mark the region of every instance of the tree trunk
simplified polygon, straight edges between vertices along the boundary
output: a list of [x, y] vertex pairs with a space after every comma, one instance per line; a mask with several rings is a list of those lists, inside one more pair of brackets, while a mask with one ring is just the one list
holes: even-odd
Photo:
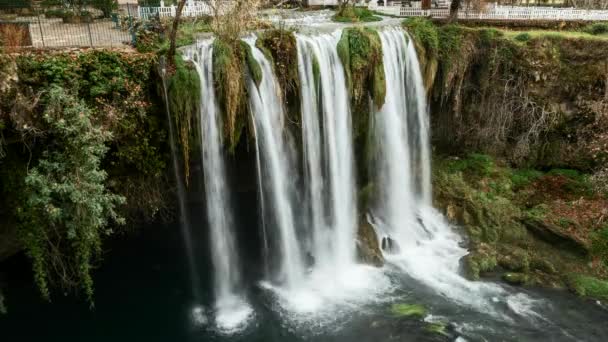
[[178, 4], [170, 35], [170, 47], [167, 54], [167, 61], [168, 65], [167, 70], [172, 73], [174, 69], [174, 60], [176, 48], [176, 40], [177, 32], [183, 8], [185, 5], [187, 0], [181, 0]]
[[450, 7], [450, 11], [449, 15], [448, 22], [449, 23], [455, 22], [457, 19], [459, 9], [461, 2], [461, 0], [452, 0]]
[[432, 3], [431, 5], [431, 0], [422, 0], [421, 3], [421, 7], [423, 10], [427, 10], [431, 9]]

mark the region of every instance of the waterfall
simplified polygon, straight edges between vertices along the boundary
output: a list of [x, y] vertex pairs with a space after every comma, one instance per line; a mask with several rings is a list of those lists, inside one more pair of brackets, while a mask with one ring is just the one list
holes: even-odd
[[262, 79], [259, 87], [251, 77], [248, 82], [249, 98], [256, 139], [256, 150], [258, 161], [259, 184], [261, 199], [265, 212], [261, 214], [264, 218], [265, 232], [269, 231], [265, 227], [272, 227], [272, 231], [276, 232], [280, 264], [279, 281], [289, 288], [298, 285], [304, 273], [304, 265], [300, 246], [298, 240], [294, 211], [296, 208], [294, 187], [292, 183], [295, 172], [290, 157], [293, 153], [285, 124], [286, 119], [277, 81], [274, 75], [272, 66], [267, 58], [255, 45], [255, 40], [250, 39], [246, 41], [251, 47], [253, 56], [260, 66], [262, 71]]
[[177, 156], [174, 133], [173, 120], [170, 113], [169, 101], [167, 89], [166, 78], [165, 60], [161, 58], [160, 65], [160, 73], [162, 82], [164, 99], [169, 131], [169, 140], [172, 159], [173, 172], [176, 180], [176, 184], [180, 219], [180, 226], [186, 251], [189, 269], [189, 274], [191, 281], [192, 291], [194, 298], [197, 303], [200, 301], [200, 279], [198, 273], [196, 264], [193, 253], [191, 231], [191, 227], [189, 221], [187, 212], [184, 186], [182, 182], [182, 174], [179, 165], [179, 159]]
[[[357, 213], [355, 198], [355, 183], [351, 120], [349, 105], [349, 98], [343, 66], [337, 54], [337, 44], [341, 35], [341, 30], [329, 34], [310, 36], [296, 34], [298, 53], [298, 69], [301, 82], [302, 120], [302, 130], [307, 201], [310, 205], [309, 212], [313, 235], [313, 246], [312, 250], [316, 263], [315, 268], [331, 272], [339, 272], [353, 264]], [[315, 67], [319, 71], [315, 76]]]
[[225, 167], [222, 154], [222, 147], [221, 118], [218, 104], [216, 100], [213, 79], [212, 40], [205, 40], [198, 44], [195, 51], [190, 51], [192, 60], [197, 70], [201, 84], [200, 125], [201, 148], [205, 190], [205, 197], [210, 235], [210, 248], [214, 272], [213, 272], [216, 315], [216, 322], [221, 329], [232, 330], [241, 325], [251, 315], [252, 310], [241, 295], [240, 269], [234, 234], [234, 223], [232, 219], [233, 212], [230, 201], [230, 192], [227, 185]]
[[401, 29], [385, 29], [379, 32], [383, 50], [383, 57], [387, 86], [386, 102], [374, 117], [374, 135], [377, 156], [376, 165], [371, 165], [377, 169], [378, 199], [374, 209], [377, 230], [398, 242], [399, 250], [385, 253], [386, 259], [400, 268], [413, 278], [433, 289], [439, 294], [454, 301], [508, 320], [512, 318], [502, 315], [500, 307], [514, 301], [533, 302], [526, 295], [512, 296], [498, 284], [469, 281], [460, 275], [460, 260], [468, 251], [459, 245], [461, 239], [441, 214], [432, 207], [431, 194], [429, 127], [425, 90], [415, 49], [412, 42]]

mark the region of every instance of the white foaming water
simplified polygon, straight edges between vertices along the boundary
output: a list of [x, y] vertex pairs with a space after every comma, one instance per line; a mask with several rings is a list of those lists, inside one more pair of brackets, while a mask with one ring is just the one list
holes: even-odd
[[[330, 34], [322, 34], [314, 36], [296, 35], [298, 47], [298, 68], [301, 81], [302, 117], [302, 132], [307, 193], [310, 205], [310, 221], [313, 226], [313, 254], [315, 258], [315, 270], [322, 270], [328, 272], [336, 272], [353, 266], [357, 212], [355, 198], [354, 164], [349, 99], [343, 67], [337, 53], [337, 45], [342, 31], [336, 31]], [[318, 67], [318, 80], [315, 80], [314, 62]]]
[[[262, 287], [272, 291], [279, 303], [282, 316], [300, 328], [325, 327], [336, 329], [340, 320], [367, 304], [390, 301], [390, 297], [385, 295], [395, 287], [382, 269], [355, 263], [356, 210], [354, 164], [349, 97], [343, 67], [337, 53], [337, 44], [341, 35], [341, 30], [328, 34], [320, 34], [311, 36], [296, 34], [298, 50], [298, 68], [301, 85], [302, 133], [303, 145], [304, 190], [307, 206], [303, 208], [311, 237], [307, 252], [313, 257], [314, 261], [309, 270], [296, 286], [289, 287], [263, 282]], [[258, 139], [264, 139], [262, 132], [258, 132]]]
[[279, 88], [273, 72], [272, 66], [266, 57], [255, 45], [255, 40], [248, 39], [247, 43], [251, 46], [253, 56], [260, 65], [262, 72], [262, 79], [259, 86], [250, 78], [248, 84], [250, 96], [249, 100], [253, 117], [256, 140], [256, 149], [258, 160], [260, 191], [264, 208], [264, 225], [276, 227], [278, 238], [280, 265], [280, 281], [286, 286], [290, 288], [300, 283], [304, 272], [304, 268], [301, 251], [298, 241], [294, 217], [294, 196], [290, 181], [290, 175], [295, 174], [289, 158], [290, 148], [286, 135], [284, 110], [279, 93]]
[[189, 51], [190, 57], [198, 72], [201, 84], [200, 127], [206, 203], [210, 234], [210, 247], [213, 265], [214, 292], [216, 300], [216, 323], [220, 329], [233, 330], [247, 320], [252, 315], [252, 310], [247, 302], [240, 297], [240, 270], [234, 235], [234, 225], [231, 217], [232, 213], [229, 193], [225, 177], [225, 168], [222, 153], [222, 140], [220, 115], [213, 85], [212, 40], [207, 40], [199, 43], [194, 50]]
[[[430, 159], [426, 97], [415, 50], [401, 29], [387, 29], [379, 32], [383, 49], [383, 57], [387, 86], [386, 103], [375, 116], [375, 135], [378, 159], [372, 167], [378, 168], [376, 179], [379, 194], [374, 212], [377, 217], [375, 224], [377, 230], [397, 241], [400, 248], [396, 254], [387, 253], [385, 257], [412, 277], [453, 301], [502, 318], [510, 319], [499, 312], [497, 302], [508, 303], [508, 292], [496, 284], [469, 281], [459, 274], [459, 261], [468, 252], [459, 246], [460, 238], [452, 229], [443, 216], [431, 206]], [[533, 300], [522, 301], [523, 294], [509, 302], [513, 312], [530, 315]]]

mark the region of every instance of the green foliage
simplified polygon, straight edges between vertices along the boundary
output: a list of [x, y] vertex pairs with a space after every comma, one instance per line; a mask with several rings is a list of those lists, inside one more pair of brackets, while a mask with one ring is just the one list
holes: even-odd
[[381, 17], [374, 15], [375, 13], [366, 8], [345, 5], [334, 15], [333, 20], [337, 22], [344, 22], [348, 23], [357, 22], [371, 22], [382, 21]]
[[250, 74], [257, 86], [259, 86], [262, 80], [263, 75], [261, 67], [253, 55], [252, 50], [250, 45], [244, 42], [241, 42], [242, 47], [245, 52], [246, 60]]
[[420, 17], [407, 18], [403, 23], [403, 25], [414, 38], [416, 41], [420, 42], [427, 52], [432, 56], [437, 56], [439, 52], [439, 32], [437, 27], [428, 19]]
[[453, 24], [442, 27], [439, 31], [439, 58], [445, 70], [445, 73], [449, 72], [453, 66], [460, 62], [459, 57], [463, 55], [464, 52], [462, 48], [464, 39], [465, 37], [463, 28], [457, 25], [451, 25]]
[[603, 300], [608, 300], [608, 282], [592, 277], [578, 274], [574, 274], [570, 276], [569, 282], [569, 286], [574, 292], [580, 296], [593, 298]]
[[495, 169], [495, 165], [491, 157], [488, 155], [476, 153], [471, 153], [465, 158], [461, 158], [449, 161], [447, 165], [447, 171], [451, 173], [460, 172], [466, 172], [485, 177], [489, 176], [493, 173]]
[[289, 118], [288, 123], [294, 123], [290, 128], [299, 130], [299, 125], [301, 122], [300, 97], [300, 82], [298, 70], [297, 44], [294, 32], [282, 29], [271, 29], [263, 32], [259, 37], [255, 45], [261, 49], [272, 62], [274, 71], [282, 92], [282, 98], [286, 106], [286, 114]]
[[522, 32], [524, 33], [520, 33], [515, 36], [514, 39], [520, 42], [527, 42], [531, 39], [531, 35], [527, 32]]
[[48, 103], [43, 117], [53, 138], [35, 167], [29, 171], [25, 181], [26, 203], [18, 209], [22, 222], [20, 226], [20, 237], [28, 255], [32, 259], [35, 280], [44, 298], [50, 298], [49, 284], [56, 283], [68, 289], [82, 288], [91, 304], [93, 295], [93, 282], [90, 274], [94, 257], [101, 252], [102, 237], [111, 234], [112, 230], [108, 226], [111, 220], [119, 224], [125, 221], [115, 213], [115, 206], [124, 203], [125, 199], [108, 191], [105, 186], [106, 172], [101, 169], [101, 161], [108, 149], [104, 143], [110, 139], [111, 135], [92, 120], [92, 111], [80, 100], [58, 87], [52, 87], [49, 92]]
[[568, 169], [553, 169], [546, 173], [549, 176], [558, 176], [565, 177], [568, 181], [563, 185], [563, 189], [569, 192], [575, 194], [594, 195], [594, 188], [589, 175], [584, 174], [576, 170]]
[[118, 4], [117, 0], [93, 0], [89, 2], [89, 3], [93, 5], [93, 7], [101, 11], [102, 13], [103, 18], [109, 18], [112, 13], [117, 10], [118, 10]]
[[176, 41], [176, 46], [180, 47], [190, 45], [195, 43], [198, 35], [202, 33], [212, 32], [211, 25], [211, 17], [202, 17], [195, 20], [189, 21], [180, 22], [178, 29]]
[[588, 25], [584, 28], [583, 29], [584, 32], [594, 35], [608, 34], [608, 23], [604, 22], [596, 22], [598, 23], [593, 23]]
[[394, 316], [401, 317], [423, 318], [426, 315], [427, 311], [425, 307], [419, 304], [412, 304], [401, 303], [397, 304], [393, 304], [391, 307], [391, 312]]
[[511, 171], [511, 181], [515, 189], [523, 188], [530, 184], [542, 176], [544, 175], [541, 171], [530, 169], [517, 169]]
[[240, 140], [241, 135], [247, 124], [247, 120], [246, 82], [244, 81], [245, 55], [240, 41], [235, 44], [230, 43], [217, 38], [213, 44], [213, 62], [214, 84], [219, 104], [222, 110], [223, 115], [224, 135], [230, 152], [233, 153]]
[[338, 53], [345, 68], [352, 99], [355, 107], [360, 106], [366, 98], [370, 90], [375, 105], [378, 109], [384, 104], [386, 92], [382, 47], [377, 31], [370, 28], [355, 27], [343, 30], [342, 36], [338, 44]]
[[425, 327], [426, 330], [430, 332], [435, 334], [440, 335], [447, 337], [449, 337], [449, 335], [446, 330], [447, 330], [447, 327], [445, 323], [441, 322], [434, 322], [432, 323], [428, 323]]
[[174, 117], [179, 143], [182, 149], [182, 154], [186, 184], [188, 184], [190, 173], [189, 171], [192, 130], [192, 126], [200, 107], [201, 91], [201, 87], [198, 72], [191, 63], [184, 61], [180, 55], [176, 55], [174, 64], [176, 68], [175, 72], [168, 81], [167, 89], [170, 112]]
[[608, 225], [606, 225], [601, 229], [592, 234], [591, 241], [591, 250], [592, 254], [598, 257], [608, 266]]

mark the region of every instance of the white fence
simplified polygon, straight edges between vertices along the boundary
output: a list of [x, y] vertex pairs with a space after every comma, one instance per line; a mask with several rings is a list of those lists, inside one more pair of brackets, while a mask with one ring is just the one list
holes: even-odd
[[[572, 8], [530, 7], [525, 7], [494, 5], [490, 5], [484, 10], [461, 9], [458, 13], [458, 18], [471, 19], [492, 19], [515, 20], [587, 20], [591, 21], [604, 20], [608, 20], [608, 10], [584, 10]], [[399, 5], [391, 6], [377, 6], [372, 2], [369, 8], [378, 12], [390, 15], [405, 17], [427, 17], [444, 18], [449, 16], [449, 9], [444, 8], [425, 10], [419, 8], [403, 7]]]
[[[221, 14], [229, 10], [234, 4], [234, 2], [229, 0], [207, 1], [197, 1], [191, 0], [187, 2], [182, 11], [182, 17], [195, 17], [207, 15], [212, 15], [215, 13]], [[140, 19], [147, 20], [155, 16], [164, 17], [172, 17], [176, 16], [177, 6], [174, 5], [170, 6], [164, 6], [164, 1], [161, 1], [161, 7], [139, 7], [138, 12]]]

